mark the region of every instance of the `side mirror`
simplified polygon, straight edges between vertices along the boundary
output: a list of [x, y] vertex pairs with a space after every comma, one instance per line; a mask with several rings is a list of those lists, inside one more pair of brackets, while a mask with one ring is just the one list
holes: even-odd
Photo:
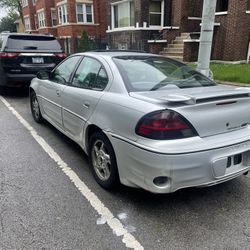
[[37, 74], [37, 78], [41, 80], [48, 80], [50, 77], [51, 72], [49, 71], [39, 71]]

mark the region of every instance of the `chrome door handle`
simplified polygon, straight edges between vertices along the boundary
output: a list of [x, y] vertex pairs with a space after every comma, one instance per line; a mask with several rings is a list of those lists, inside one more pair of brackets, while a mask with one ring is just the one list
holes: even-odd
[[83, 107], [88, 109], [90, 107], [90, 103], [87, 101], [83, 103]]

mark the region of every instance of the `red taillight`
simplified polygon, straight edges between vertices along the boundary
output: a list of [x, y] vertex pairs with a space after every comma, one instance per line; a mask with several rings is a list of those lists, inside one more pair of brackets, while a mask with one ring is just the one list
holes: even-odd
[[167, 110], [163, 110], [165, 111], [160, 111], [148, 114], [141, 119], [138, 124], [136, 128], [136, 133], [141, 136], [152, 139], [161, 140], [165, 140], [178, 139], [191, 137], [197, 135], [197, 133], [190, 123], [183, 117], [177, 113], [173, 111]]
[[59, 54], [55, 54], [55, 56], [61, 59], [65, 59], [67, 56], [67, 54], [63, 53], [57, 53]]
[[4, 52], [0, 52], [0, 58], [13, 58], [18, 57], [19, 54], [18, 53]]

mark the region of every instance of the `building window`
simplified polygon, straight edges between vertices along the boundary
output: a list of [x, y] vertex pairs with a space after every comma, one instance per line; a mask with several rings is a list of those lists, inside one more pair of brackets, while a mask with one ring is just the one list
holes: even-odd
[[250, 10], [250, 0], [248, 0], [247, 5], [247, 10]]
[[164, 17], [163, 10], [163, 4], [164, 4], [162, 0], [157, 0], [159, 1], [153, 0], [155, 1], [151, 0], [150, 2], [149, 9], [149, 16], [150, 20], [149, 21], [150, 26], [163, 26], [163, 15]]
[[228, 8], [229, 0], [217, 0], [216, 12], [224, 12], [228, 11]]
[[55, 9], [52, 9], [51, 12], [51, 14], [52, 26], [57, 26], [57, 13]]
[[76, 4], [76, 8], [77, 20], [78, 23], [93, 23], [93, 5], [89, 4]]
[[28, 17], [24, 17], [24, 21], [25, 29], [26, 31], [30, 31], [31, 29], [30, 22], [30, 18]]
[[44, 11], [40, 11], [42, 12], [37, 13], [38, 19], [38, 24], [39, 28], [42, 28], [46, 26], [45, 19], [45, 15]]
[[71, 39], [70, 38], [66, 38], [65, 40], [64, 38], [64, 50], [67, 54], [71, 54]]
[[22, 2], [22, 7], [24, 7], [28, 6], [28, 0], [22, 0], [21, 4]]
[[58, 7], [58, 16], [59, 24], [67, 24], [68, 22], [68, 11], [67, 4], [65, 4]]
[[122, 2], [117, 4], [113, 4], [112, 7], [112, 28], [116, 28], [125, 27], [134, 26], [134, 3], [131, 1], [125, 1], [127, 2]]
[[37, 30], [39, 28], [38, 23], [38, 18], [36, 14], [34, 15], [35, 29]]
[[33, 5], [35, 5], [37, 1], [38, 0], [32, 0]]

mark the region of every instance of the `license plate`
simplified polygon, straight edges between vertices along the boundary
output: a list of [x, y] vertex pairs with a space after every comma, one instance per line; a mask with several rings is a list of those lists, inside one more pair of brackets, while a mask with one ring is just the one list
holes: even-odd
[[33, 63], [36, 64], [40, 64], [44, 63], [44, 59], [41, 57], [33, 57], [32, 60]]

